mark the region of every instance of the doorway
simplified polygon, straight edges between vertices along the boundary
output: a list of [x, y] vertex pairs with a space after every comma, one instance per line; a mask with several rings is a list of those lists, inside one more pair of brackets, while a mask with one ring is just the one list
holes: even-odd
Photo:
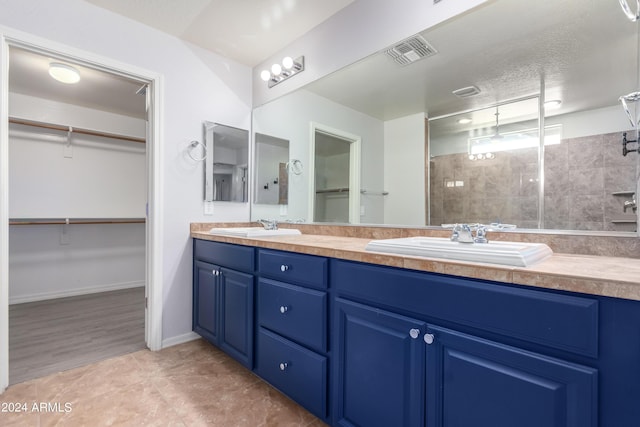
[[[2, 90], [0, 106], [0, 156], [2, 160], [0, 174], [0, 249], [0, 393], [9, 385], [9, 284], [11, 277], [9, 271], [9, 240], [11, 211], [9, 193], [10, 161], [9, 137], [10, 131], [9, 122], [12, 104], [9, 100], [9, 61], [11, 51], [20, 50], [44, 56], [51, 60], [58, 60], [88, 68], [135, 82], [142, 91], [144, 113], [146, 121], [143, 125], [143, 137], [147, 147], [143, 157], [144, 199], [137, 220], [141, 220], [144, 230], [142, 279], [144, 292], [144, 303], [147, 307], [144, 313], [144, 344], [152, 350], [161, 349], [161, 313], [162, 309], [161, 268], [161, 245], [152, 243], [161, 241], [161, 226], [160, 203], [161, 189], [159, 177], [160, 156], [159, 107], [160, 93], [159, 75], [121, 64], [106, 58], [98, 58], [93, 54], [66, 47], [54, 46], [47, 41], [30, 39], [21, 33], [17, 39], [6, 35], [0, 35], [1, 49], [0, 57]], [[60, 228], [59, 236], [61, 245], [71, 235], [72, 219], [79, 220], [80, 215], [61, 216], [66, 222], [55, 226]], [[61, 155], [70, 155], [75, 147], [72, 142], [61, 147]], [[74, 140], [73, 130], [68, 129], [67, 139]], [[84, 136], [99, 139], [105, 136]], [[87, 213], [77, 206], [78, 212]], [[122, 215], [116, 215], [117, 219], [122, 220]], [[99, 143], [94, 140], [89, 145]]]
[[360, 222], [360, 162], [361, 140], [359, 136], [326, 126], [312, 123], [311, 128], [310, 161], [309, 214], [311, 222], [351, 223], [356, 224]]

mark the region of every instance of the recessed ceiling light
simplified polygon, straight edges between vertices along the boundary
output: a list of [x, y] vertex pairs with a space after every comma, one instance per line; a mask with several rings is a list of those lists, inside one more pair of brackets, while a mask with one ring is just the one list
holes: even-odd
[[472, 122], [472, 119], [468, 118], [462, 118], [457, 121], [460, 124], [468, 124]]
[[546, 101], [544, 104], [545, 109], [552, 109], [559, 108], [562, 102], [561, 100], [548, 100], [550, 101]]
[[80, 75], [78, 71], [73, 67], [65, 64], [59, 63], [51, 63], [49, 66], [49, 73], [51, 77], [60, 82], [67, 84], [74, 84], [80, 81]]

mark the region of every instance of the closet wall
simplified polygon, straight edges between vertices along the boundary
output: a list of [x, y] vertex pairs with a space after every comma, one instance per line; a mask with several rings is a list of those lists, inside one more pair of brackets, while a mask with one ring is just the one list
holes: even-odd
[[[52, 130], [10, 123], [9, 160], [10, 164], [9, 209], [12, 222], [9, 233], [10, 304], [125, 288], [144, 285], [145, 255], [146, 147], [144, 143]], [[11, 92], [9, 101], [10, 117], [143, 138], [146, 124], [143, 120]], [[39, 224], [51, 218], [55, 222], [69, 220], [69, 224]], [[78, 220], [89, 220], [93, 224], [76, 224]]]

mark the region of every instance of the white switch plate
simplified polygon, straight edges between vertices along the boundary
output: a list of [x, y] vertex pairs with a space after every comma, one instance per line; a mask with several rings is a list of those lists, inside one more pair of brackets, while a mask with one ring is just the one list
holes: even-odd
[[365, 215], [365, 207], [366, 206], [362, 205], [360, 207], [360, 215], [363, 216]]
[[280, 206], [280, 216], [286, 216], [288, 211], [288, 205], [283, 205], [285, 204], [281, 205]]
[[213, 202], [211, 201], [205, 201], [204, 204], [204, 215], [213, 215]]

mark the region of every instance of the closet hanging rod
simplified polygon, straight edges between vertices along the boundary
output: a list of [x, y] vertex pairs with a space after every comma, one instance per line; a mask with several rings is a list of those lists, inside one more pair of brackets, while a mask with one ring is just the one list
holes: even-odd
[[9, 119], [9, 123], [43, 128], [68, 132], [71, 131], [75, 133], [87, 135], [103, 137], [128, 141], [142, 143], [147, 143], [144, 138], [120, 135], [111, 133], [103, 132], [80, 128], [73, 127], [42, 122], [29, 120], [10, 117]]
[[9, 225], [57, 225], [80, 224], [119, 224], [142, 223], [147, 221], [143, 218], [88, 218], [84, 219], [80, 218], [34, 218], [30, 218], [26, 219], [9, 219]]

